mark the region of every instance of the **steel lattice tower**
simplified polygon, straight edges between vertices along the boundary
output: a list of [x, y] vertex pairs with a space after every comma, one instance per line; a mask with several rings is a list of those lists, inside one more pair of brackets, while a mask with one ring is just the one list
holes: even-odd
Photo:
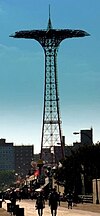
[[90, 35], [86, 32], [82, 30], [62, 29], [53, 29], [52, 26], [50, 15], [50, 7], [49, 10], [49, 16], [48, 25], [46, 30], [30, 30], [18, 31], [11, 35], [10, 36], [10, 37], [19, 38], [34, 39], [38, 41], [40, 43], [44, 50], [45, 56], [45, 77], [44, 94], [44, 98], [43, 119], [42, 131], [41, 146], [41, 159], [43, 159], [43, 148], [51, 148], [53, 153], [53, 147], [59, 143], [61, 145], [62, 153], [62, 158], [64, 158], [64, 149], [62, 141], [61, 121], [59, 105], [58, 83], [57, 72], [57, 56], [58, 48], [62, 40], [67, 39], [65, 38], [81, 37], [88, 36]]

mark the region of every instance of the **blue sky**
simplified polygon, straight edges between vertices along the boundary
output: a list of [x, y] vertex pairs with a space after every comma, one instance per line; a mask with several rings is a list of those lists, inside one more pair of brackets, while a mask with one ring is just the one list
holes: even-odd
[[93, 127], [94, 144], [95, 143], [100, 140], [100, 80], [100, 0], [76, 0], [78, 1], [72, 0], [27, 0], [1, 0], [0, 3], [0, 138], [5, 138], [7, 142], [13, 142], [17, 145], [22, 144], [34, 144], [36, 153], [40, 151], [42, 121], [43, 103], [44, 67], [44, 53], [42, 48], [39, 43], [34, 40], [15, 39], [8, 36], [18, 30], [47, 29], [49, 3], [51, 6], [51, 17], [53, 28], [64, 29], [62, 28], [80, 29], [84, 30], [91, 34], [90, 37], [67, 39], [60, 44], [58, 55], [58, 75], [59, 85], [60, 107], [62, 123], [62, 131], [66, 138], [66, 144], [71, 145], [75, 140], [79, 141], [80, 139], [79, 135], [73, 135], [73, 131], [79, 131], [82, 129], [89, 129]]

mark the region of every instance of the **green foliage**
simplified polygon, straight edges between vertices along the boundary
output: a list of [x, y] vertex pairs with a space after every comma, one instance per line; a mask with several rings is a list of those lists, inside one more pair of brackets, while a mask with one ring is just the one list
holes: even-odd
[[14, 175], [15, 177], [15, 172], [13, 171], [6, 171], [2, 170], [1, 172], [0, 170], [0, 190], [4, 190], [6, 188], [10, 186], [14, 183], [14, 177], [15, 179]]
[[76, 192], [77, 194], [81, 194], [82, 192], [82, 174], [84, 177], [85, 189], [85, 193], [90, 194], [88, 193], [92, 193], [92, 180], [95, 178], [100, 178], [100, 143], [95, 145], [90, 146], [86, 146], [82, 148], [80, 148], [76, 151], [72, 151], [72, 152], [71, 156], [67, 157], [66, 158], [62, 163], [63, 165], [63, 167], [57, 170], [56, 175], [55, 177], [58, 182], [62, 182], [65, 183], [65, 190], [66, 194], [69, 190]]

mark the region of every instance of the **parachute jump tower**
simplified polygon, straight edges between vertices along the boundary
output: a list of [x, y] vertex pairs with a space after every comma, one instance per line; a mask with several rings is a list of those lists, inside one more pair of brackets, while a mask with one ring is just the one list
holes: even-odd
[[45, 71], [44, 92], [44, 97], [43, 118], [42, 130], [41, 145], [41, 157], [39, 158], [43, 159], [43, 148], [50, 148], [52, 153], [54, 153], [54, 146], [58, 144], [58, 142], [61, 147], [61, 157], [64, 158], [64, 148], [62, 140], [61, 119], [60, 115], [59, 102], [58, 86], [57, 69], [57, 56], [58, 48], [61, 42], [65, 39], [76, 37], [81, 37], [88, 36], [90, 35], [86, 32], [82, 30], [64, 29], [53, 29], [50, 16], [50, 6], [49, 9], [49, 17], [48, 22], [47, 29], [43, 30], [26, 30], [18, 31], [11, 35], [10, 36], [10, 37], [17, 38], [34, 39], [38, 41], [40, 43], [44, 50], [45, 58]]

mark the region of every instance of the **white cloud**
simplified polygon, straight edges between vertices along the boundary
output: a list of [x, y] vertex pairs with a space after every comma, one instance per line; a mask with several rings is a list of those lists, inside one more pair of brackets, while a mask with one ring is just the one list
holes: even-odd
[[7, 51], [14, 50], [19, 50], [17, 49], [19, 48], [15, 47], [10, 46], [10, 47], [3, 44], [0, 44], [0, 49], [3, 50]]
[[[24, 61], [28, 60], [28, 59], [33, 61], [33, 52], [31, 51], [29, 52], [28, 50], [28, 52], [22, 49], [22, 51], [20, 48], [12, 46], [7, 46], [3, 44], [0, 44], [0, 55], [1, 57], [6, 56], [4, 57], [11, 58], [13, 56], [14, 59], [14, 56], [18, 58], [16, 60]], [[38, 51], [35, 53], [34, 54], [35, 60], [38, 59], [42, 58], [42, 54], [43, 56], [42, 52]]]

